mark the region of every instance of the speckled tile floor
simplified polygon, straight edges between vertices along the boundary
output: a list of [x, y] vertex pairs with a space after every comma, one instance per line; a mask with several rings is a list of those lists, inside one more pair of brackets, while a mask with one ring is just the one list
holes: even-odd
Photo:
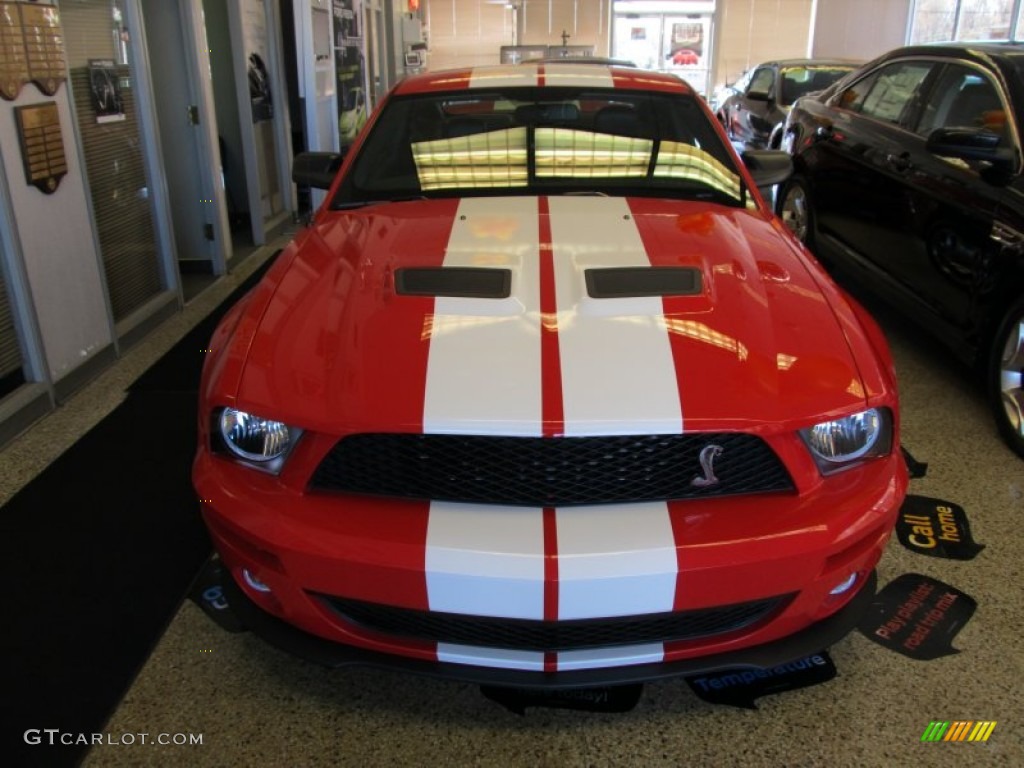
[[[1022, 585], [1024, 578], [1024, 463], [1000, 444], [982, 396], [930, 341], [894, 317], [879, 313], [895, 352], [902, 391], [905, 445], [930, 467], [927, 477], [912, 482], [911, 493], [948, 499], [966, 508], [974, 537], [987, 548], [973, 561], [940, 560], [911, 553], [893, 539], [879, 567], [880, 587], [903, 573], [924, 573], [963, 590], [979, 602], [975, 615], [953, 641], [959, 653], [924, 663], [897, 655], [855, 633], [829, 649], [840, 675], [823, 685], [760, 698], [756, 712], [712, 705], [699, 700], [681, 680], [649, 684], [636, 710], [620, 716], [535, 708], [521, 717], [484, 698], [474, 686], [364, 669], [325, 670], [282, 654], [251, 635], [225, 633], [191, 603], [185, 603], [105, 730], [115, 741], [123, 734], [201, 734], [201, 746], [114, 745], [93, 747], [86, 766], [507, 766], [553, 767], [633, 765], [652, 766], [897, 766], [1024, 765], [1024, 659]], [[988, 743], [921, 743], [922, 730], [934, 719], [996, 720], [998, 724]]]

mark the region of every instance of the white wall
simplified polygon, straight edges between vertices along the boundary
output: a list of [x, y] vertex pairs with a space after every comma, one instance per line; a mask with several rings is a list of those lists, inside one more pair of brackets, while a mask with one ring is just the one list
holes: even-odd
[[[46, 358], [48, 372], [54, 381], [60, 380], [88, 358], [113, 343], [113, 335], [94, 237], [68, 96], [68, 85], [65, 81], [53, 97], [44, 96], [33, 84], [26, 84], [14, 102], [0, 101], [0, 141], [11, 204]], [[26, 183], [14, 114], [15, 107], [50, 101], [57, 102], [68, 170], [54, 194], [46, 194]]]
[[746, 69], [768, 60], [808, 56], [814, 0], [718, 0], [716, 7], [717, 25], [715, 32], [715, 61], [712, 75], [713, 87], [729, 82], [734, 82]]
[[569, 34], [566, 45], [594, 45], [596, 56], [608, 56], [610, 35], [609, 25], [611, 0], [520, 0], [521, 7], [520, 14], [521, 44], [527, 45], [542, 44], [553, 46], [563, 46], [562, 32]]
[[908, 27], [911, 0], [856, 0], [818, 0], [818, 4], [813, 41], [812, 55], [867, 60], [904, 44]]
[[469, 67], [500, 63], [500, 46], [512, 44], [513, 36], [512, 21], [515, 15], [501, 3], [491, 3], [486, 0], [423, 0], [421, 11], [426, 27], [428, 47], [427, 69], [434, 70]]
[[[716, 0], [715, 52], [712, 74], [713, 87], [735, 80], [747, 69], [765, 60], [808, 56], [833, 57], [865, 60], [904, 44], [911, 0]], [[429, 68], [435, 70], [497, 63], [500, 46], [512, 44], [512, 12], [501, 3], [484, 0], [423, 0], [422, 15], [427, 24], [430, 48]], [[608, 55], [610, 0], [516, 0], [520, 3], [518, 44], [559, 45], [563, 29], [571, 35], [569, 44], [595, 44], [597, 55]]]
[[608, 56], [610, 35], [609, 26], [611, 0], [513, 0], [519, 5], [516, 11], [505, 7], [506, 3], [489, 0], [423, 0], [420, 12], [427, 28], [429, 48], [427, 65], [430, 70], [469, 67], [500, 63], [500, 46], [516, 43], [522, 45], [562, 45], [562, 31], [568, 33], [568, 45], [593, 45], [597, 56]]

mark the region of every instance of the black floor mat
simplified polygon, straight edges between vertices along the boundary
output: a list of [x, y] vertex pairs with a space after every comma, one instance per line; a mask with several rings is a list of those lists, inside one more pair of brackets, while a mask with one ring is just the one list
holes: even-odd
[[0, 752], [19, 756], [14, 765], [73, 765], [85, 752], [84, 746], [54, 747], [26, 745], [23, 735], [27, 729], [59, 728], [63, 733], [99, 733], [165, 629], [209, 553], [210, 546], [190, 482], [190, 461], [195, 449], [195, 393], [134, 393], [0, 510], [0, 583], [7, 584], [7, 625], [1, 634], [5, 668], [0, 718], [6, 732]]
[[[127, 399], [0, 509], [0, 583], [6, 585], [6, 626], [0, 634], [0, 651], [3, 655], [0, 751], [7, 765], [76, 765], [86, 756], [87, 745], [49, 746], [46, 729], [59, 729], [57, 740], [100, 733], [173, 617], [211, 551], [190, 480], [191, 461], [195, 451], [197, 389], [204, 348], [218, 318], [260, 277], [256, 274], [144, 374], [130, 390]], [[24, 733], [37, 728], [43, 744], [28, 744]]]

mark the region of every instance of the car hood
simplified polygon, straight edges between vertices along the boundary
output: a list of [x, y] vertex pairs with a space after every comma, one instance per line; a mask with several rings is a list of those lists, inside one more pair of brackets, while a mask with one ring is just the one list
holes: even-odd
[[[862, 407], [872, 383], [865, 383], [851, 347], [865, 346], [844, 297], [777, 224], [757, 211], [663, 200], [563, 196], [486, 198], [377, 204], [348, 212], [322, 212], [285, 255], [290, 263], [273, 271], [274, 295], [260, 307], [235, 395], [238, 406], [309, 429], [332, 432], [413, 431], [523, 435], [661, 433], [711, 429], [759, 430], [806, 423]], [[650, 288], [651, 267], [666, 268], [655, 279], [699, 276], [694, 291]], [[611, 295], [587, 287], [588, 269], [610, 278]], [[507, 282], [507, 291], [463, 282], [481, 276]], [[402, 270], [444, 267], [440, 273]]]

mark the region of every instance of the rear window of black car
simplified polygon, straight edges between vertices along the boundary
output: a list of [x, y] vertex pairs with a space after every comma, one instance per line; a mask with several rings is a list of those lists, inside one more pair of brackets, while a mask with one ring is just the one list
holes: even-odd
[[839, 79], [852, 71], [854, 67], [848, 66], [803, 65], [802, 66], [785, 68], [781, 72], [781, 104], [788, 105], [794, 103], [797, 99], [810, 93], [825, 90]]
[[711, 200], [730, 205], [745, 205], [746, 199], [734, 161], [694, 97], [611, 90], [514, 88], [505, 90], [421, 94], [395, 98], [384, 108], [332, 203], [336, 209], [367, 201], [460, 195], [584, 193], [646, 195]]

